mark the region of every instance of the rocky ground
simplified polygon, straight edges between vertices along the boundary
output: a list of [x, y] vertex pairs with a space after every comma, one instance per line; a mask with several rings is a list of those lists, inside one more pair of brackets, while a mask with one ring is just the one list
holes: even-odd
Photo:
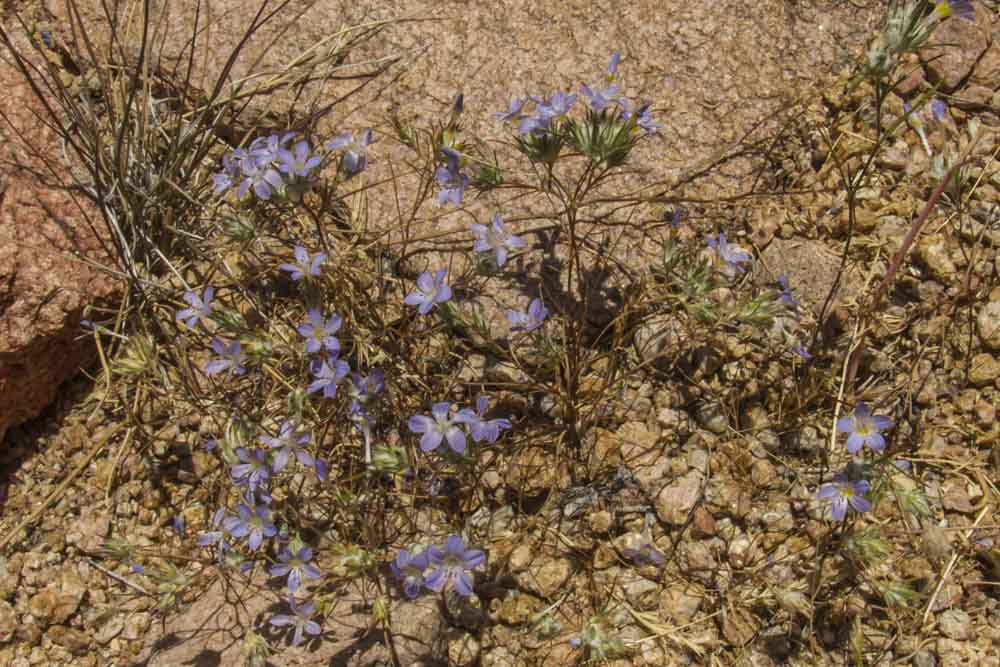
[[[471, 131], [487, 138], [502, 131], [487, 119], [514, 94], [543, 90], [599, 72], [611, 50], [621, 48], [634, 68], [630, 94], [650, 98], [666, 127], [639, 157], [644, 170], [672, 183], [672, 196], [689, 208], [692, 233], [732, 229], [760, 260], [751, 281], [767, 282], [785, 273], [815, 321], [846, 256], [839, 297], [820, 328], [819, 370], [773, 378], [748, 333], [721, 332], [709, 341], [714, 351], [694, 366], [700, 390], [654, 368], [656, 359], [677, 340], [669, 322], [650, 320], [635, 332], [635, 355], [650, 367], [632, 377], [584, 444], [584, 457], [600, 484], [573, 487], [575, 475], [528, 446], [497, 466], [463, 512], [490, 557], [470, 601], [392, 600], [392, 646], [400, 665], [576, 665], [570, 636], [597, 612], [631, 650], [613, 665], [836, 664], [991, 665], [1000, 661], [998, 516], [1000, 465], [1000, 220], [996, 133], [1000, 123], [1000, 23], [995, 2], [980, 3], [975, 22], [952, 22], [940, 39], [957, 46], [914, 66], [903, 90], [915, 96], [932, 84], [949, 103], [948, 121], [928, 128], [928, 145], [936, 155], [961, 143], [975, 160], [963, 206], [942, 200], [899, 275], [893, 298], [871, 325], [868, 398], [897, 406], [892, 451], [914, 465], [908, 482], [925, 490], [931, 518], [917, 524], [889, 501], [868, 520], [891, 531], [891, 550], [871, 573], [909, 581], [918, 594], [909, 605], [889, 606], [866, 585], [844, 586], [840, 597], [817, 609], [810, 594], [816, 580], [850, 580], [850, 566], [820, 556], [835, 531], [815, 497], [813, 461], [830, 443], [831, 420], [797, 412], [832, 390], [856, 333], [852, 324], [935, 187], [931, 161], [916, 131], [903, 132], [879, 159], [877, 177], [859, 192], [850, 250], [845, 251], [849, 220], [840, 166], [863, 154], [869, 141], [852, 119], [870, 91], [848, 89], [849, 70], [883, 14], [879, 3], [761, 1], [700, 3], [665, 14], [659, 2], [637, 2], [619, 10], [587, 2], [452, 6], [453, 17], [396, 26], [375, 51], [408, 53], [397, 79], [336, 117], [336, 127], [368, 124], [395, 106], [410, 115], [436, 114], [463, 90]], [[150, 400], [142, 415], [156, 432], [141, 441], [117, 420], [101, 375], [73, 380], [39, 419], [8, 430], [0, 458], [0, 665], [238, 665], [248, 655], [242, 628], [268, 633], [260, 618], [274, 606], [263, 579], [215, 579], [192, 550], [193, 535], [203, 527], [208, 480], [216, 461], [195, 444], [212, 429], [208, 419]], [[337, 588], [322, 644], [291, 649], [276, 639], [273, 665], [392, 665], [386, 637], [372, 620], [369, 589], [348, 580]], [[275, 63], [331, 26], [377, 18], [439, 15], [438, 3], [353, 3], [313, 7], [295, 22], [300, 30], [270, 51]], [[157, 609], [156, 583], [130, 570], [130, 565], [166, 555], [194, 581], [168, 611]], [[244, 3], [220, 4], [204, 70], [217, 69]], [[647, 525], [666, 563], [638, 568], [622, 555]], [[483, 354], [465, 360], [470, 381], [507, 376]], [[29, 7], [44, 24], [65, 31], [63, 3]], [[370, 195], [375, 219], [389, 219], [392, 199]], [[887, 100], [887, 116], [901, 118], [903, 99]], [[433, 525], [430, 512], [411, 521]], [[978, 142], [966, 137], [978, 122]]]

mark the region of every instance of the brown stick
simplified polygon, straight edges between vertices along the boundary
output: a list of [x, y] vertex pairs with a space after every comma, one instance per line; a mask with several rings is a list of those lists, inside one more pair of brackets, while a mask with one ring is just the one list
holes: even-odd
[[[882, 280], [875, 291], [868, 312], [875, 312], [886, 295], [904, 259], [923, 227], [931, 211], [942, 195], [944, 190], [951, 181], [957, 169], [963, 165], [965, 161], [961, 161], [952, 166], [944, 176], [921, 212], [920, 216], [915, 220], [892, 260]], [[864, 342], [868, 331], [863, 327], [860, 334], [861, 339], [851, 355], [846, 378], [845, 387], [852, 387], [860, 362], [861, 356], [865, 348]]]

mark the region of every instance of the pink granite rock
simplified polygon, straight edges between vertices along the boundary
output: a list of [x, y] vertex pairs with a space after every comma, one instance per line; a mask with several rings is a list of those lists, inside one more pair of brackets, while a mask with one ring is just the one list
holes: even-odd
[[956, 91], [967, 82], [978, 62], [992, 42], [991, 25], [993, 20], [992, 13], [979, 2], [974, 2], [975, 20], [968, 20], [957, 17], [953, 17], [943, 21], [933, 32], [932, 42], [941, 46], [928, 49], [922, 54], [928, 79], [931, 83], [938, 84], [943, 93], [951, 93]]
[[93, 342], [81, 332], [80, 323], [87, 304], [110, 305], [120, 296], [121, 285], [87, 263], [111, 265], [100, 238], [102, 221], [94, 206], [66, 188], [65, 174], [52, 174], [46, 165], [61, 169], [63, 152], [55, 132], [42, 122], [44, 110], [17, 69], [9, 63], [6, 52], [0, 66], [0, 90], [4, 91], [4, 118], [0, 125], [0, 442], [8, 428], [38, 415], [56, 396], [60, 385], [96, 356]]

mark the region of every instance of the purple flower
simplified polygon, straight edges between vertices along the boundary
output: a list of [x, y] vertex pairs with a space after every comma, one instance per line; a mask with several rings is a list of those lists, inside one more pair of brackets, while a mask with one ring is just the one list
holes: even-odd
[[451, 201], [455, 206], [460, 205], [464, 191], [470, 181], [469, 177], [460, 171], [460, 163], [461, 155], [453, 149], [446, 147], [442, 149], [447, 158], [445, 165], [438, 166], [435, 176], [438, 183], [442, 188], [437, 197], [437, 205], [442, 205], [447, 201]]
[[801, 306], [799, 302], [791, 292], [789, 282], [786, 276], [783, 274], [778, 276], [777, 282], [781, 285], [782, 289], [779, 295], [779, 300], [790, 310], [794, 312], [798, 312]]
[[524, 116], [520, 118], [518, 130], [522, 134], [540, 134], [545, 132], [549, 127], [551, 118], [539, 114], [532, 116]]
[[484, 395], [478, 398], [475, 412], [468, 408], [458, 411], [468, 428], [473, 441], [478, 443], [484, 440], [494, 444], [498, 439], [502, 430], [512, 429], [512, 424], [508, 419], [500, 418], [489, 420], [484, 419], [488, 408], [489, 397]]
[[375, 419], [365, 407], [362, 403], [357, 400], [352, 400], [349, 405], [348, 410], [348, 418], [365, 436], [367, 443], [375, 423]]
[[251, 186], [258, 197], [263, 200], [269, 200], [274, 190], [280, 190], [283, 186], [283, 182], [279, 173], [273, 168], [269, 166], [269, 161], [262, 162], [262, 158], [254, 157], [248, 157], [239, 162], [245, 179], [239, 185], [238, 194], [239, 198], [243, 198]]
[[948, 108], [946, 102], [936, 98], [931, 101], [930, 106], [933, 117], [937, 122], [942, 123], [948, 119]]
[[802, 343], [797, 343], [791, 347], [791, 351], [798, 356], [807, 361], [813, 358], [813, 355], [809, 351]]
[[278, 168], [281, 172], [303, 178], [307, 178], [312, 170], [321, 163], [322, 158], [311, 154], [310, 144], [306, 141], [298, 141], [294, 147], [294, 152], [283, 148], [279, 149], [277, 154]]
[[752, 256], [746, 251], [737, 245], [730, 245], [727, 241], [725, 234], [720, 232], [717, 239], [709, 237], [708, 242], [709, 247], [713, 249], [723, 263], [722, 273], [730, 278], [738, 274], [747, 271], [742, 265], [750, 261]]
[[349, 393], [352, 399], [348, 410], [348, 417], [368, 438], [375, 423], [374, 419], [365, 407], [368, 402], [375, 396], [384, 391], [384, 376], [381, 370], [375, 369], [367, 376], [363, 376], [358, 373], [352, 373]]
[[321, 577], [321, 571], [309, 562], [313, 556], [312, 548], [303, 545], [295, 554], [288, 549], [283, 549], [277, 556], [280, 562], [272, 566], [269, 570], [269, 574], [274, 577], [282, 577], [287, 575], [287, 588], [294, 593], [300, 588], [303, 577], [307, 579], [316, 579]]
[[514, 96], [511, 100], [508, 111], [504, 112], [495, 112], [493, 116], [505, 122], [508, 122], [516, 118], [520, 115], [525, 100]]
[[428, 547], [429, 566], [433, 570], [426, 576], [426, 586], [431, 590], [440, 591], [451, 582], [455, 592], [464, 597], [470, 596], [473, 591], [473, 583], [471, 571], [485, 562], [485, 553], [478, 549], [466, 549], [466, 545], [460, 536], [452, 535], [447, 538], [443, 549], [435, 545]]
[[276, 474], [285, 468], [292, 457], [296, 458], [303, 466], [310, 467], [314, 465], [313, 457], [302, 446], [310, 443], [312, 437], [306, 432], [298, 431], [294, 423], [286, 420], [281, 426], [278, 437], [266, 436], [259, 436], [262, 442], [277, 451], [274, 456], [272, 468]]
[[894, 421], [886, 416], [872, 416], [866, 403], [862, 402], [856, 406], [853, 415], [842, 417], [836, 423], [838, 431], [849, 434], [847, 442], [847, 450], [851, 453], [855, 453], [866, 445], [874, 451], [882, 451], [885, 447], [886, 442], [882, 432], [893, 427]]
[[343, 168], [347, 174], [353, 176], [367, 168], [368, 162], [367, 149], [373, 142], [373, 133], [371, 129], [367, 129], [361, 136], [359, 140], [355, 141], [351, 133], [345, 132], [328, 142], [327, 146], [329, 150], [347, 149], [343, 159]]
[[937, 16], [943, 19], [953, 15], [971, 21], [975, 21], [975, 13], [974, 8], [970, 0], [943, 0], [935, 5], [934, 12]]
[[502, 267], [506, 262], [508, 252], [525, 247], [525, 241], [519, 237], [511, 234], [505, 229], [502, 217], [497, 212], [492, 219], [492, 225], [488, 227], [477, 223], [472, 224], [471, 228], [476, 237], [473, 250], [477, 252], [495, 252], [496, 261], [498, 266]]
[[[197, 539], [197, 545], [205, 547], [217, 544], [217, 559], [220, 563], [224, 561], [225, 554], [231, 547], [225, 539], [225, 533], [221, 530], [215, 530], [203, 533]], [[211, 523], [212, 528], [219, 528], [225, 517], [225, 512], [224, 508], [219, 508], [213, 515]]]
[[313, 354], [323, 350], [335, 355], [340, 351], [340, 342], [333, 334], [338, 331], [342, 324], [342, 317], [333, 313], [329, 319], [325, 319], [317, 309], [308, 309], [309, 322], [301, 324], [296, 328], [298, 332], [307, 339], [306, 346], [307, 353]]
[[672, 229], [679, 229], [681, 223], [685, 215], [685, 210], [681, 207], [676, 207], [672, 212], [669, 218], [669, 223]]
[[421, 273], [416, 282], [417, 290], [405, 297], [404, 304], [412, 306], [418, 306], [418, 313], [425, 316], [436, 304], [448, 301], [452, 295], [452, 288], [444, 282], [447, 275], [447, 269], [441, 268], [433, 276], [428, 272]]
[[290, 273], [290, 276], [293, 281], [298, 281], [307, 276], [318, 277], [320, 274], [320, 266], [327, 258], [326, 253], [321, 252], [313, 256], [302, 246], [296, 245], [294, 249], [294, 255], [296, 260], [296, 264], [284, 263], [278, 267], [282, 270]]
[[367, 402], [373, 397], [383, 392], [385, 388], [385, 381], [383, 372], [378, 369], [373, 369], [367, 376], [363, 376], [359, 373], [351, 373], [351, 381], [350, 394], [353, 400], [363, 404]]
[[575, 93], [571, 94], [567, 94], [560, 90], [553, 94], [551, 98], [547, 98], [538, 104], [537, 111], [540, 116], [549, 120], [550, 122], [559, 120], [567, 116], [577, 97]]
[[662, 124], [658, 123], [653, 119], [649, 109], [651, 104], [645, 103], [641, 105], [633, 112], [627, 100], [620, 100], [619, 104], [623, 107], [622, 118], [627, 121], [634, 120], [636, 126], [648, 135], [662, 128]]
[[232, 154], [227, 154], [222, 157], [223, 171], [212, 175], [214, 186], [214, 194], [220, 195], [233, 186], [240, 173], [239, 162], [234, 158]]
[[531, 302], [528, 308], [527, 312], [508, 311], [507, 318], [510, 324], [512, 324], [511, 331], [523, 331], [528, 333], [542, 326], [549, 313], [548, 309], [546, 309], [539, 298], [535, 298]]
[[608, 107], [619, 102], [617, 95], [619, 89], [617, 85], [609, 85], [605, 90], [592, 89], [585, 84], [581, 86], [581, 93], [590, 100], [590, 106], [595, 111], [602, 111]]
[[176, 317], [178, 321], [184, 320], [186, 324], [189, 328], [194, 328], [201, 319], [209, 317], [213, 308], [214, 293], [215, 293], [214, 287], [208, 286], [204, 291], [203, 296], [199, 297], [194, 291], [187, 291], [183, 296], [184, 301], [188, 303], [190, 307], [177, 312]]
[[306, 601], [299, 606], [296, 602], [294, 596], [290, 596], [288, 600], [292, 615], [274, 615], [268, 620], [272, 626], [279, 627], [295, 626], [291, 645], [296, 646], [302, 642], [303, 633], [315, 636], [320, 634], [321, 628], [319, 624], [311, 619], [315, 611], [315, 604], [311, 601]]
[[658, 549], [653, 541], [647, 525], [647, 527], [638, 538], [633, 540], [629, 545], [623, 548], [623, 555], [633, 561], [637, 566], [652, 565], [659, 567], [665, 563], [665, 555]]
[[420, 415], [415, 415], [409, 418], [408, 427], [413, 433], [423, 434], [420, 443], [421, 449], [426, 452], [436, 449], [445, 438], [448, 442], [448, 446], [455, 452], [461, 454], [465, 451], [466, 445], [465, 433], [457, 425], [465, 422], [468, 417], [460, 412], [453, 417], [449, 416], [451, 404], [447, 402], [440, 402], [432, 405], [432, 416]]
[[413, 555], [407, 549], [402, 549], [397, 554], [394, 561], [390, 566], [395, 577], [402, 582], [403, 590], [406, 597], [412, 600], [418, 598], [425, 583], [424, 574], [429, 565], [428, 552], [424, 551]]
[[242, 375], [247, 371], [244, 365], [246, 358], [242, 351], [240, 341], [236, 340], [228, 345], [219, 338], [214, 338], [211, 343], [212, 350], [220, 357], [211, 360], [207, 363], [204, 369], [205, 374], [211, 376], [219, 373], [228, 369], [231, 375]]
[[322, 482], [326, 481], [328, 477], [328, 465], [321, 459], [315, 457], [313, 468], [318, 480]]
[[819, 499], [831, 501], [831, 515], [836, 520], [842, 520], [846, 515], [849, 506], [859, 513], [871, 511], [871, 502], [864, 496], [870, 490], [870, 484], [867, 480], [849, 481], [844, 473], [840, 473], [833, 478], [832, 483], [823, 485], [816, 494]]
[[253, 507], [241, 502], [236, 508], [237, 516], [225, 519], [224, 524], [226, 532], [238, 539], [248, 536], [248, 547], [255, 552], [261, 545], [265, 537], [271, 538], [277, 534], [277, 530], [271, 519], [271, 510], [264, 504]]
[[350, 365], [345, 361], [334, 358], [330, 359], [319, 360], [313, 363], [311, 370], [316, 379], [310, 383], [306, 393], [311, 394], [322, 390], [324, 398], [331, 398], [335, 396], [338, 382], [350, 372]]
[[252, 156], [258, 160], [260, 164], [267, 164], [277, 159], [280, 152], [291, 139], [295, 136], [295, 132], [287, 132], [283, 135], [273, 134], [266, 137], [259, 137], [250, 144], [247, 155]]
[[260, 487], [265, 484], [270, 477], [271, 469], [264, 451], [257, 449], [250, 451], [245, 448], [241, 447], [235, 450], [235, 454], [241, 463], [232, 465], [231, 474], [237, 484], [246, 485], [251, 492], [255, 492]]
[[605, 78], [609, 83], [613, 81], [617, 78], [619, 65], [621, 57], [620, 51], [616, 50], [611, 55], [608, 66], [607, 66]]

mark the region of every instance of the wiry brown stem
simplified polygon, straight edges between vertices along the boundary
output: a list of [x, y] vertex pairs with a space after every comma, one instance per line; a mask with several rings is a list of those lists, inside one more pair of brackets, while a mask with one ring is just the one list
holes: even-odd
[[[868, 312], [875, 312], [887, 294], [904, 259], [923, 227], [931, 211], [938, 201], [957, 170], [963, 165], [965, 161], [960, 161], [951, 167], [941, 180], [923, 209], [919, 217], [915, 220], [892, 260], [883, 278], [874, 292]], [[845, 383], [845, 387], [851, 387], [855, 379], [862, 353], [865, 347], [864, 342], [867, 332], [862, 328], [859, 342], [852, 353], [849, 362]]]

